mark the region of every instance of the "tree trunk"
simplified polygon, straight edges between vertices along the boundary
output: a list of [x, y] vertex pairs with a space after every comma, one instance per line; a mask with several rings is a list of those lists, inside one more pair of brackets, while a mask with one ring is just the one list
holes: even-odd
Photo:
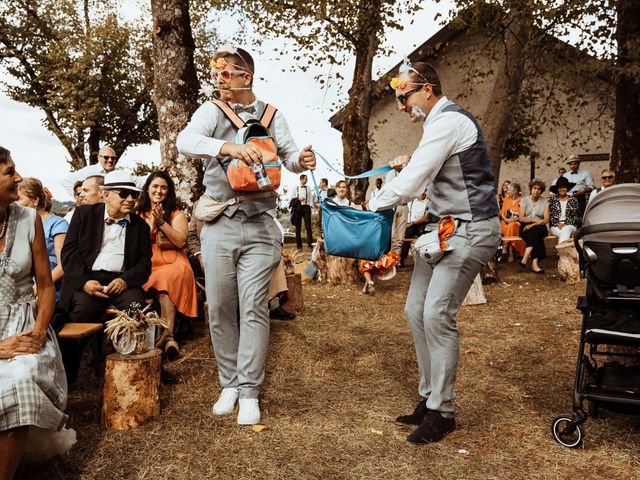
[[492, 164], [492, 169], [496, 186], [499, 181], [500, 171], [504, 146], [513, 122], [513, 113], [518, 105], [523, 82], [525, 59], [524, 50], [530, 31], [530, 19], [519, 15], [514, 17], [505, 17], [510, 24], [505, 28], [504, 39], [505, 55], [500, 64], [490, 99], [487, 106], [483, 124], [483, 129], [489, 154]]
[[202, 177], [202, 166], [199, 160], [186, 158], [178, 154], [175, 142], [178, 134], [186, 125], [197, 106], [197, 98], [199, 87], [194, 61], [195, 46], [191, 30], [188, 0], [151, 0], [153, 23], [154, 87], [154, 101], [157, 109], [161, 152], [161, 162], [175, 181], [177, 197], [182, 201], [189, 205], [199, 196]]
[[[344, 168], [346, 175], [355, 175], [366, 171], [372, 168], [371, 154], [369, 148], [369, 122], [373, 101], [372, 63], [379, 45], [378, 29], [379, 13], [375, 12], [370, 18], [372, 23], [367, 28], [363, 28], [355, 48], [356, 61], [352, 86], [349, 90], [349, 102], [346, 108], [346, 114], [342, 129]], [[348, 181], [352, 201], [361, 196], [363, 200], [368, 184], [368, 178]], [[379, 2], [372, 2], [371, 7], [379, 6]]]
[[617, 26], [616, 37], [618, 48], [618, 57], [617, 66], [620, 70], [615, 78], [616, 106], [614, 121], [614, 132], [610, 168], [616, 172], [616, 179], [618, 183], [631, 183], [640, 182], [640, 85], [637, 71], [640, 64], [640, 3], [636, 0], [618, 0], [617, 7]]

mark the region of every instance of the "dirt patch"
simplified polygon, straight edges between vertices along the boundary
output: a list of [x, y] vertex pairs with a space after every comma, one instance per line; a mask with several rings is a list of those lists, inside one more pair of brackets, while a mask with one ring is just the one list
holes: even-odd
[[586, 423], [585, 449], [569, 450], [552, 441], [549, 424], [556, 415], [569, 412], [581, 316], [575, 308], [576, 297], [584, 292], [584, 283], [567, 286], [551, 275], [554, 266], [547, 260], [547, 276], [538, 276], [505, 264], [500, 271], [504, 283], [486, 287], [487, 305], [463, 307], [458, 319], [461, 335], [460, 362], [456, 401], [458, 429], [438, 444], [415, 448], [404, 441], [410, 430], [393, 425], [394, 416], [411, 412], [417, 398], [417, 366], [411, 338], [402, 311], [412, 272], [404, 270], [390, 282], [378, 282], [376, 297], [362, 296], [359, 285], [335, 287], [311, 284], [304, 286], [306, 312], [293, 321], [274, 321], [262, 401], [263, 419], [269, 429], [259, 433], [235, 425], [235, 417], [214, 417], [210, 408], [219, 391], [213, 355], [204, 324], [198, 324], [198, 337], [182, 346], [183, 359], [168, 367], [181, 378], [179, 385], [161, 388], [162, 417], [135, 430], [120, 432], [105, 430], [99, 424], [100, 383], [86, 367], [76, 387], [70, 392], [68, 412], [80, 439], [69, 455], [44, 465], [23, 465], [18, 478], [33, 479], [350, 479], [640, 479], [638, 421], [631, 417], [606, 413]]

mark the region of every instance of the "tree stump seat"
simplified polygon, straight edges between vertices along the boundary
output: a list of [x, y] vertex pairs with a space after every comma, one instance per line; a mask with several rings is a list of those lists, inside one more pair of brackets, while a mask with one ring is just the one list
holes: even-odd
[[123, 355], [116, 353], [108, 355], [106, 362], [103, 393], [102, 412], [102, 423], [107, 427], [118, 430], [123, 430], [137, 427], [146, 421], [160, 414], [159, 390], [162, 353], [160, 349], [155, 348], [141, 354], [135, 355]]
[[286, 281], [288, 290], [287, 295], [287, 302], [282, 305], [282, 309], [288, 313], [297, 315], [302, 313], [304, 309], [304, 304], [302, 282], [302, 275], [298, 273], [293, 273], [295, 274], [286, 275]]
[[558, 272], [561, 279], [571, 283], [576, 283], [580, 281], [579, 257], [572, 239], [561, 243], [555, 246], [559, 256], [558, 265]]

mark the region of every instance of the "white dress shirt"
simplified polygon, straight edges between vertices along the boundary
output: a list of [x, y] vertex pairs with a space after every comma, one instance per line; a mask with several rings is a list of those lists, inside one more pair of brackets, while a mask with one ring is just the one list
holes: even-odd
[[571, 196], [574, 193], [587, 187], [590, 187], [592, 191], [595, 187], [591, 176], [588, 171], [584, 170], [579, 170], [574, 173], [570, 171], [566, 172], [563, 176], [576, 185], [567, 193]]
[[477, 130], [471, 119], [464, 115], [451, 111], [443, 112], [442, 109], [449, 100], [444, 95], [434, 106], [425, 120], [423, 126], [423, 135], [418, 146], [407, 165], [389, 182], [389, 177], [393, 170], [387, 174], [387, 183], [383, 186], [375, 197], [369, 201], [369, 209], [374, 211], [391, 208], [408, 202], [425, 192], [446, 161], [453, 155], [469, 149], [477, 140]]
[[[74, 195], [73, 187], [78, 181], [82, 182], [89, 177], [94, 176], [105, 176], [107, 173], [99, 162], [95, 164], [91, 164], [71, 173], [61, 180], [61, 184], [66, 191], [73, 197]], [[134, 176], [134, 182], [138, 188], [143, 188], [149, 175], [149, 174], [142, 176]]]
[[409, 204], [409, 209], [407, 221], [411, 223], [425, 216], [427, 212], [427, 200], [413, 199]]
[[[126, 227], [122, 227], [117, 223], [112, 223], [110, 226], [105, 223], [101, 247], [98, 255], [92, 267], [93, 272], [101, 270], [112, 272], [119, 272], [123, 271], [124, 261], [125, 240], [126, 234]], [[128, 213], [123, 219], [130, 223], [130, 216]], [[107, 220], [109, 216], [105, 207], [104, 219]]]
[[[188, 156], [211, 158], [219, 156], [220, 150], [227, 140], [212, 138], [213, 133], [217, 125], [217, 113], [218, 107], [208, 101], [199, 107], [193, 115], [187, 129], [183, 130], [177, 138], [178, 150]], [[274, 117], [272, 125], [272, 133], [277, 142], [278, 156], [286, 168], [295, 173], [300, 173], [306, 170], [299, 163], [300, 151], [293, 140], [287, 123], [282, 113], [278, 110]], [[238, 114], [242, 120], [257, 119], [256, 115], [243, 111]], [[257, 100], [247, 107], [257, 107]]]
[[296, 198], [301, 199], [300, 202], [301, 205], [307, 205], [312, 206], [315, 202], [315, 194], [309, 185], [304, 185], [306, 186], [298, 185], [294, 191], [292, 198]]

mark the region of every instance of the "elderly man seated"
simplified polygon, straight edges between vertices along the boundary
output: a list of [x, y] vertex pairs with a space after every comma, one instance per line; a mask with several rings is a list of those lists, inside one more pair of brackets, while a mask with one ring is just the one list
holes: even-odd
[[[78, 207], [70, 225], [62, 251], [61, 259], [65, 274], [61, 291], [60, 306], [66, 310], [71, 322], [94, 322], [102, 317], [106, 310], [112, 305], [119, 309], [127, 309], [134, 301], [143, 306], [145, 298], [141, 287], [147, 280], [151, 272], [151, 258], [152, 254], [149, 228], [145, 221], [133, 213], [136, 201], [141, 192], [130, 175], [119, 169], [106, 174], [102, 188], [104, 202]], [[76, 378], [77, 370], [67, 371], [70, 383]]]

